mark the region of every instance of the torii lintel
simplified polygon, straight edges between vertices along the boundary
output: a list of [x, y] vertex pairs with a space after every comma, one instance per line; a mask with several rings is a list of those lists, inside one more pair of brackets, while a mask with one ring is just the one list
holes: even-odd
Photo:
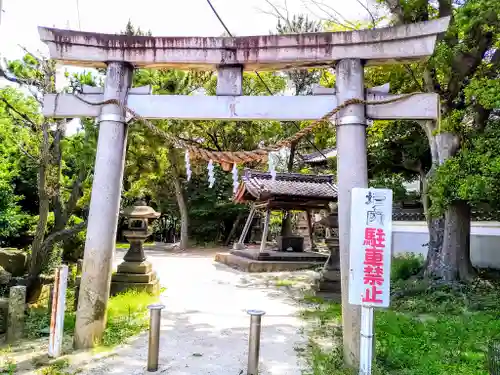
[[435, 20], [393, 27], [344, 32], [332, 32], [279, 35], [232, 37], [158, 37], [105, 34], [39, 27], [39, 33], [42, 41], [48, 45], [51, 58], [70, 65], [97, 67], [103, 67], [110, 61], [131, 63], [134, 67], [214, 70], [223, 65], [240, 65], [245, 70], [278, 70], [330, 66], [339, 60], [352, 58], [361, 59], [368, 65], [378, 65], [397, 62], [407, 62], [423, 60], [432, 55], [438, 34], [445, 32], [450, 21], [450, 16]]

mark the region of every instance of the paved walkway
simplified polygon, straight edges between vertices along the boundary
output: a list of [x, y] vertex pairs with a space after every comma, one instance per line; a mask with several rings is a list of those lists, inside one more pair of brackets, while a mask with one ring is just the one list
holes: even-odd
[[[246, 274], [212, 262], [214, 252], [176, 253], [164, 251], [150, 250], [147, 255], [160, 277], [162, 286], [168, 287], [160, 298], [166, 306], [162, 316], [159, 368], [158, 373], [173, 375], [246, 375], [249, 318], [246, 313], [246, 309], [259, 309], [267, 311], [262, 322], [261, 361], [260, 374], [265, 375], [300, 375], [302, 370], [294, 348], [304, 344], [305, 339], [301, 333], [302, 322], [297, 317], [297, 306], [285, 292], [277, 290], [275, 282], [268, 283], [277, 274]], [[130, 345], [116, 349], [112, 355], [86, 367], [82, 374], [144, 374], [147, 357], [147, 334], [143, 334]]]

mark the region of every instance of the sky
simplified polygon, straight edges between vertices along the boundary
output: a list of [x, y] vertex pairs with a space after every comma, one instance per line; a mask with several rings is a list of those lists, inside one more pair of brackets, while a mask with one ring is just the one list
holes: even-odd
[[[139, 1], [125, 0], [3, 0], [3, 11], [0, 27], [0, 55], [11, 59], [19, 57], [24, 52], [18, 47], [18, 43], [30, 50], [39, 50], [46, 52], [44, 46], [39, 40], [37, 26], [44, 26], [107, 33], [116, 33], [123, 30], [128, 20], [145, 30], [151, 30], [154, 36], [220, 36], [224, 30], [212, 12], [206, 0], [143, 0]], [[276, 20], [273, 16], [266, 14], [272, 8], [263, 0], [212, 0], [213, 5], [232, 33], [240, 36], [266, 34], [275, 28]], [[327, 5], [319, 7], [312, 5], [312, 0], [272, 0], [274, 4], [282, 5], [286, 4], [291, 14], [296, 13], [308, 14], [313, 18], [325, 17], [325, 13], [319, 8], [328, 9], [327, 6], [334, 9], [348, 19], [352, 20], [368, 17], [366, 13], [357, 0], [316, 0]]]

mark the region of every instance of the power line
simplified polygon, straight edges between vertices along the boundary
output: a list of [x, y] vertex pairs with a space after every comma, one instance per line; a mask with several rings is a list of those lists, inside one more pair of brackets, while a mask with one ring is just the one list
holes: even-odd
[[[217, 11], [213, 5], [212, 6], [211, 0], [207, 0], [207, 2], [215, 15], [230, 37], [234, 37], [230, 31], [219, 15]], [[274, 96], [274, 94], [267, 84], [263, 79], [257, 70], [254, 71], [254, 72], [263, 84], [266, 89], [271, 96]], [[312, 147], [318, 151], [324, 158], [326, 161], [327, 159], [323, 152], [312, 142], [310, 140], [308, 136], [304, 137], [308, 143], [310, 143]], [[296, 128], [297, 130], [301, 130], [299, 126], [296, 123], [292, 121], [292, 123]]]
[[221, 24], [224, 28], [230, 37], [233, 37], [232, 33], [230, 31], [221, 18], [216, 10], [212, 4], [210, 0], [207, 0], [207, 1], [213, 12], [216, 16]]
[[80, 32], [81, 30], [81, 26], [80, 13], [79, 4], [79, 0], [76, 0], [76, 6], [78, 21], [78, 25]]

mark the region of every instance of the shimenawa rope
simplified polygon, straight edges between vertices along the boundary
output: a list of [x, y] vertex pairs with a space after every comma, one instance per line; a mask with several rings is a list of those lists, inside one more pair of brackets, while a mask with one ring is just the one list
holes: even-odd
[[418, 93], [405, 94], [394, 98], [372, 101], [353, 98], [345, 101], [324, 115], [319, 119], [314, 121], [310, 124], [293, 135], [282, 140], [272, 145], [265, 146], [259, 149], [248, 151], [213, 151], [201, 148], [190, 144], [156, 127], [150, 120], [146, 119], [128, 107], [123, 105], [117, 99], [110, 99], [99, 102], [92, 102], [87, 100], [76, 93], [72, 93], [76, 98], [85, 103], [92, 106], [98, 106], [110, 104], [114, 104], [118, 106], [125, 112], [144, 125], [154, 134], [182, 147], [190, 152], [190, 156], [194, 159], [202, 159], [208, 162], [211, 160], [215, 162], [229, 164], [237, 164], [255, 161], [266, 161], [269, 152], [276, 151], [284, 147], [288, 147], [313, 131], [322, 123], [330, 118], [341, 110], [346, 108], [350, 105], [360, 104], [369, 105], [378, 105], [387, 104], [406, 99]]

